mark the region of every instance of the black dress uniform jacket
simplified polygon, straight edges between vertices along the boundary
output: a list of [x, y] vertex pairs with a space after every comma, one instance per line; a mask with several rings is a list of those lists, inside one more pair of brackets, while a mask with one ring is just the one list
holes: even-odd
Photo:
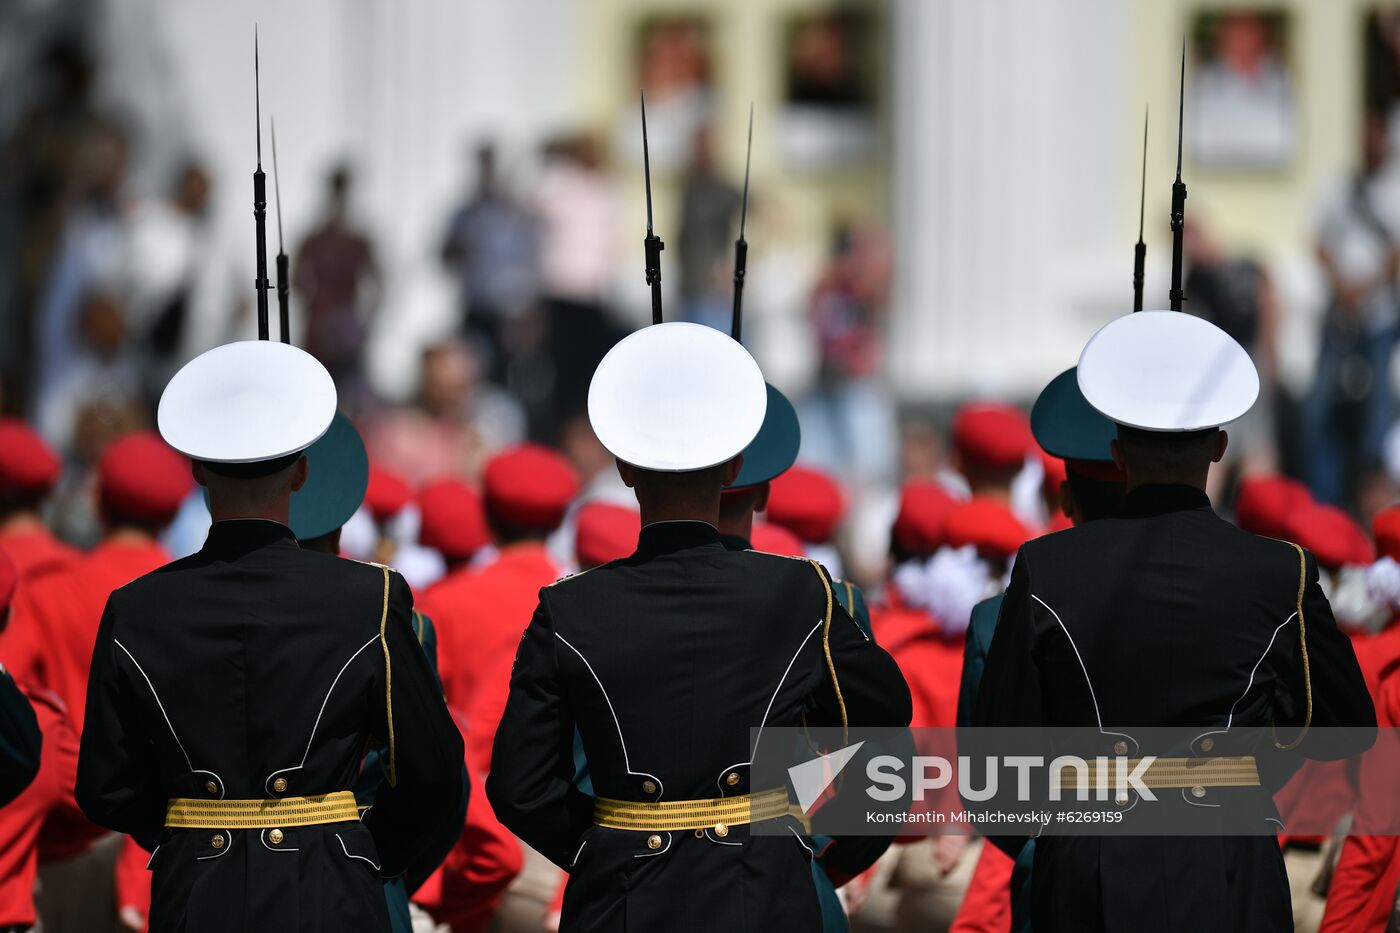
[[[1298, 553], [1290, 544], [1249, 534], [1215, 515], [1204, 492], [1185, 486], [1143, 486], [1128, 494], [1122, 518], [1098, 521], [1029, 542], [1021, 550], [999, 615], [974, 719], [982, 726], [1081, 726], [1096, 729], [1110, 744], [1127, 743], [1131, 754], [1199, 756], [1251, 753], [1257, 757], [1263, 788], [1208, 788], [1200, 797], [1185, 790], [1157, 790], [1158, 803], [1182, 820], [1230, 813], [1240, 827], [1255, 832], [1281, 826], [1269, 795], [1308, 757], [1335, 758], [1363, 751], [1374, 737], [1375, 713], [1348, 639], [1338, 629], [1318, 582], [1315, 562], [1307, 555], [1303, 601], [1313, 703], [1312, 729], [1295, 752], [1278, 751], [1274, 737], [1286, 744], [1300, 733], [1306, 701], [1297, 606], [1300, 570]], [[1041, 836], [1035, 848], [1033, 910], [1036, 931], [1191, 931], [1195, 933], [1292, 930], [1289, 887], [1275, 836], [1228, 834], [1208, 836], [1108, 837]], [[1147, 727], [1179, 730], [1185, 744], [1173, 749], [1139, 748], [1132, 731]], [[1317, 731], [1338, 726], [1364, 727], [1342, 741]]]
[[[498, 819], [530, 845], [571, 873], [563, 910], [564, 931], [813, 931], [821, 928], [807, 847], [795, 822], [785, 835], [752, 835], [742, 826], [720, 838], [713, 830], [649, 833], [594, 826], [593, 800], [574, 786], [572, 738], [578, 728], [598, 796], [631, 801], [667, 801], [722, 797], [770, 789], [750, 787], [751, 729], [799, 725], [804, 711], [811, 725], [839, 724], [839, 709], [821, 646], [827, 595], [810, 562], [754, 552], [726, 550], [715, 528], [702, 522], [661, 522], [643, 528], [636, 554], [545, 588], [517, 652], [506, 711], [497, 731], [487, 789]], [[850, 725], [907, 725], [911, 714], [908, 689], [896, 664], [836, 604], [830, 630], [830, 647]]]
[[[111, 595], [101, 622], [92, 663], [77, 783], [77, 800], [92, 820], [154, 845], [151, 931], [328, 931], [389, 929], [382, 879], [402, 872], [440, 823], [460, 817], [462, 742], [411, 627], [411, 592], [397, 573], [299, 548], [287, 527], [270, 521], [242, 520], [214, 523], [203, 550], [140, 578]], [[385, 785], [361, 821], [285, 828], [279, 842], [271, 829], [163, 829], [168, 798], [262, 799], [312, 796], [351, 789], [367, 747], [391, 746], [394, 786]]]

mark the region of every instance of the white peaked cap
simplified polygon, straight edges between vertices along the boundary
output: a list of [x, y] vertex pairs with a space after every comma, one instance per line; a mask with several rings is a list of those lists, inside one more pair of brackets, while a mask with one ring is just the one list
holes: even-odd
[[1191, 314], [1169, 311], [1144, 311], [1121, 316], [1100, 329], [1087, 343], [1079, 359], [1077, 380], [1084, 397], [1095, 410], [1118, 424], [1156, 432], [1185, 432], [1221, 426], [1241, 417], [1252, 407], [1259, 393], [1259, 375], [1245, 348], [1218, 327]]
[[217, 463], [256, 463], [294, 454], [310, 446], [328, 430], [336, 413], [337, 397], [333, 379], [319, 361], [306, 352], [288, 344], [265, 340], [234, 342], [209, 350], [184, 365], [169, 382], [160, 399], [157, 419], [161, 435], [171, 447], [193, 459]]
[[594, 432], [605, 448], [620, 460], [640, 468], [668, 472], [684, 472], [708, 468], [726, 462], [743, 451], [762, 427], [767, 403], [767, 389], [759, 366], [741, 344], [716, 329], [692, 323], [674, 322], [650, 325], [626, 337], [607, 354], [595, 372], [589, 389], [588, 410]]

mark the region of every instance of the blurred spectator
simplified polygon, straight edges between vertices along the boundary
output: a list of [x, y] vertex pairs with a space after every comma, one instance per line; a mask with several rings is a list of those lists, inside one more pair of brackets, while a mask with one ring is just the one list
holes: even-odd
[[126, 307], [119, 288], [126, 250], [124, 186], [128, 141], [123, 127], [106, 121], [93, 125], [82, 140], [72, 182], [76, 198], [63, 221], [62, 233], [43, 290], [39, 307], [34, 419], [40, 430], [63, 451], [69, 448], [82, 404], [95, 397], [130, 397], [139, 386], [138, 375], [124, 351], [127, 339]]
[[381, 283], [374, 247], [368, 235], [353, 227], [349, 212], [352, 176], [347, 165], [334, 168], [328, 179], [328, 200], [322, 221], [302, 243], [292, 263], [293, 285], [305, 306], [306, 319], [305, 348], [324, 364], [336, 381], [342, 407], [353, 412], [363, 402], [368, 389], [362, 372], [365, 343], [371, 319], [379, 304]]
[[97, 120], [92, 101], [94, 66], [85, 47], [75, 37], [60, 35], [38, 57], [38, 68], [10, 92], [27, 107], [9, 139], [0, 148], [0, 330], [7, 338], [0, 342], [0, 398], [9, 412], [28, 411], [35, 386], [40, 301], [66, 233], [67, 212], [74, 199], [77, 168]]
[[129, 318], [133, 352], [140, 357], [145, 394], [152, 408], [166, 382], [184, 361], [226, 340], [238, 308], [231, 267], [220, 253], [210, 221], [211, 178], [203, 163], [190, 157], [178, 168], [164, 197], [148, 199], [136, 207], [131, 218], [128, 266]]
[[1400, 213], [1395, 210], [1384, 176], [1390, 155], [1383, 118], [1373, 113], [1365, 118], [1361, 170], [1328, 193], [1321, 208], [1316, 250], [1329, 287], [1329, 303], [1325, 313], [1314, 383], [1304, 411], [1307, 481], [1320, 500], [1354, 507], [1365, 476], [1377, 471], [1382, 462], [1384, 433], [1396, 417], [1396, 399], [1388, 372], [1396, 341], [1397, 315], [1396, 274], [1400, 259]]
[[498, 174], [496, 150], [492, 143], [484, 143], [475, 150], [477, 186], [469, 201], [454, 212], [442, 249], [442, 258], [459, 282], [465, 332], [478, 354], [488, 378], [503, 384], [510, 355], [509, 326], [534, 306], [538, 285], [538, 231], [534, 218], [507, 191]]
[[[1277, 390], [1277, 346], [1280, 315], [1277, 297], [1267, 270], [1251, 257], [1230, 257], [1200, 220], [1187, 220], [1184, 233], [1184, 249], [1189, 268], [1186, 278], [1187, 309], [1221, 328], [1249, 351], [1261, 378], [1259, 400], [1247, 415], [1230, 425], [1230, 445], [1224, 465], [1227, 470], [1248, 473], [1274, 472], [1279, 464], [1275, 444], [1275, 398]], [[1218, 493], [1225, 471], [1212, 470], [1212, 493]]]
[[552, 372], [552, 413], [557, 420], [540, 431], [552, 440], [560, 422], [583, 406], [589, 380], [597, 364], [616, 339], [615, 327], [609, 320], [603, 304], [613, 276], [619, 210], [613, 184], [602, 170], [597, 146], [591, 137], [583, 135], [551, 141], [545, 148], [546, 162], [536, 189], [535, 209], [541, 221], [541, 276], [549, 334], [548, 343]]
[[481, 381], [477, 362], [470, 348], [460, 339], [447, 339], [423, 350], [419, 391], [413, 403], [378, 415], [367, 427], [365, 434], [371, 460], [401, 474], [414, 488], [444, 475], [477, 477], [485, 460], [498, 450], [524, 439], [524, 417], [517, 403], [501, 389]]
[[890, 396], [880, 377], [883, 361], [883, 335], [891, 276], [892, 248], [887, 235], [877, 229], [842, 227], [837, 233], [831, 258], [820, 277], [811, 301], [811, 321], [819, 352], [818, 383], [800, 408], [803, 428], [804, 457], [859, 484], [894, 478], [899, 444]]
[[678, 244], [680, 263], [680, 291], [685, 319], [729, 331], [732, 309], [731, 243], [737, 225], [742, 193], [719, 175], [714, 160], [712, 133], [708, 126], [696, 132], [682, 190]]

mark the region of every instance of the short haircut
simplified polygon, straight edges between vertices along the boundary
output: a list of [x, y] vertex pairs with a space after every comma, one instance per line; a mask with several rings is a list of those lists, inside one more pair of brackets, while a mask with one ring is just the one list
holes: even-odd
[[1164, 432], [1148, 431], [1119, 424], [1118, 435], [1120, 451], [1127, 471], [1152, 475], [1174, 475], [1187, 474], [1208, 467], [1214, 456], [1215, 446], [1220, 429], [1216, 427], [1184, 432]]

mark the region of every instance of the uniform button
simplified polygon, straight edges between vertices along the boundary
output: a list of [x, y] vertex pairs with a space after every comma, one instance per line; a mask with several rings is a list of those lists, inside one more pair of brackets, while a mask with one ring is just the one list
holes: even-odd
[[1129, 796], [1125, 793], [1119, 793], [1115, 799], [1116, 804], [1120, 806], [1126, 806], [1129, 802]]
[[703, 829], [695, 829], [694, 834], [695, 838], [699, 839], [704, 838], [705, 834]]
[[647, 847], [652, 850], [657, 850], [662, 846], [663, 841], [660, 835], [652, 834], [646, 840]]
[[218, 793], [218, 787], [217, 783], [211, 780], [205, 783], [206, 792], [212, 795]]
[[284, 839], [284, 834], [280, 829], [274, 828], [268, 834], [268, 838], [271, 843], [275, 845], [282, 843]]
[[645, 794], [655, 794], [657, 790], [657, 784], [651, 780], [647, 780], [642, 783], [642, 788]]
[[1114, 751], [1116, 755], [1126, 755], [1128, 752], [1128, 744], [1124, 741], [1117, 741], [1114, 746]]
[[714, 834], [721, 838], [727, 837], [729, 833], [729, 829], [726, 824], [720, 823], [714, 827]]
[[286, 779], [281, 776], [274, 780], [272, 786], [275, 793], [284, 793], [288, 787], [288, 783]]
[[222, 849], [224, 846], [226, 841], [224, 835], [220, 834], [216, 834], [211, 837], [210, 844], [214, 849]]
[[730, 786], [736, 786], [740, 781], [740, 775], [736, 772], [730, 772], [726, 777], [726, 784]]
[[1215, 743], [1213, 738], [1207, 737], [1201, 741], [1200, 746], [1201, 750], [1205, 752], [1210, 752], [1214, 747]]
[[1205, 797], [1206, 789], [1200, 785], [1196, 785], [1191, 788], [1191, 793], [1193, 797], [1200, 798]]

